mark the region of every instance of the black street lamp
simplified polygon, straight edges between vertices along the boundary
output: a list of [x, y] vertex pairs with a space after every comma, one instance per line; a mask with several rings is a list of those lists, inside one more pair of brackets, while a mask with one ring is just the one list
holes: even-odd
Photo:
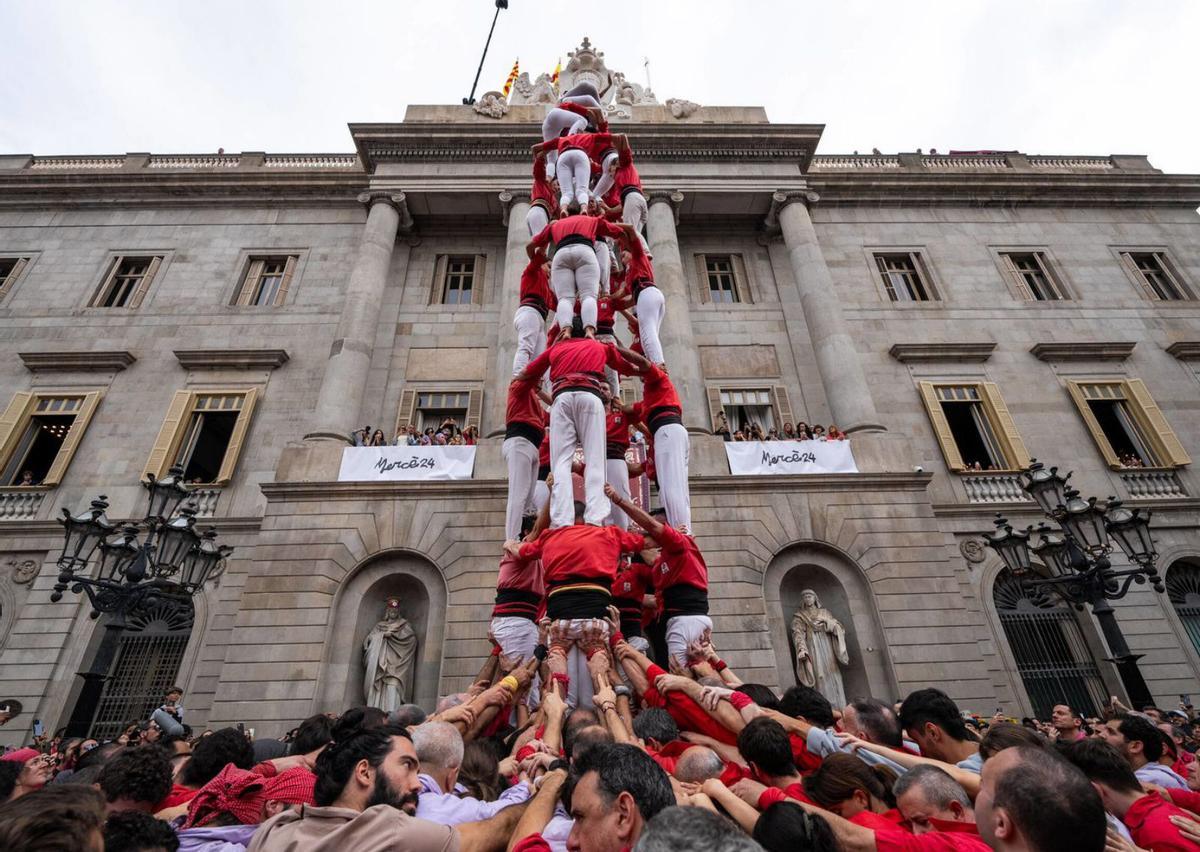
[[58, 603], [67, 589], [76, 594], [86, 594], [92, 606], [91, 618], [107, 613], [104, 635], [88, 671], [79, 673], [84, 682], [66, 729], [67, 737], [87, 736], [130, 612], [163, 602], [182, 610], [191, 607], [191, 599], [208, 580], [219, 576], [233, 548], [216, 544], [216, 531], [211, 528], [199, 536], [194, 530], [196, 510], [192, 504], [179, 506], [192, 491], [183, 483], [183, 469], [175, 466], [163, 480], [150, 475], [143, 484], [149, 494], [144, 540], [138, 543], [139, 526], [130, 522], [118, 530], [105, 515], [109, 503], [104, 495], [91, 502], [90, 508], [75, 516], [63, 509], [64, 547], [57, 564], [60, 572], [50, 599]]
[[[1014, 577], [1026, 587], [1049, 587], [1064, 600], [1081, 611], [1086, 603], [1096, 617], [1132, 705], [1138, 709], [1154, 702], [1137, 662], [1143, 655], [1131, 653], [1109, 601], [1123, 599], [1133, 583], [1150, 583], [1157, 593], [1165, 590], [1154, 563], [1157, 557], [1149, 530], [1150, 511], [1126, 508], [1114, 497], [1103, 505], [1095, 498], [1083, 499], [1078, 491], [1066, 485], [1070, 475], [1059, 477], [1056, 468], [1047, 468], [1035, 460], [1020, 474], [1022, 487], [1037, 503], [1042, 512], [1059, 526], [1057, 530], [1043, 523], [1018, 532], [1002, 517], [996, 516], [996, 533], [982, 535], [988, 546], [995, 550]], [[1109, 558], [1114, 540], [1135, 567], [1114, 571]], [[1033, 570], [1030, 551], [1045, 565], [1045, 575]], [[1036, 534], [1038, 540], [1030, 545], [1030, 538]]]

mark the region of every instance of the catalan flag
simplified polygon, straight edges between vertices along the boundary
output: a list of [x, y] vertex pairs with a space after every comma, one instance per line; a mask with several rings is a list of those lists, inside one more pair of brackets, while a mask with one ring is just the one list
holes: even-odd
[[515, 62], [503, 88], [502, 93], [506, 98], [509, 94], [519, 74], [519, 57]]
[[557, 62], [556, 66], [551, 76], [551, 83], [556, 86], [557, 86], [560, 73], [562, 69], [561, 62], [561, 58], [559, 58]]

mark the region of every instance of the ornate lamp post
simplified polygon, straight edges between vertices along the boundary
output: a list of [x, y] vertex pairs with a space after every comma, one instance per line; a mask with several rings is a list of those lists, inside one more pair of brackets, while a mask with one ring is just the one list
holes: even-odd
[[[1154, 702], [1137, 663], [1142, 655], [1131, 653], [1109, 601], [1123, 599], [1132, 584], [1149, 582], [1157, 593], [1165, 590], [1154, 563], [1157, 557], [1149, 531], [1150, 512], [1126, 508], [1115, 497], [1101, 505], [1096, 498], [1083, 499], [1077, 490], [1067, 486], [1068, 477], [1059, 477], [1055, 467], [1048, 469], [1034, 459], [1021, 476], [1022, 487], [1037, 503], [1042, 512], [1059, 526], [1057, 530], [1043, 523], [1022, 531], [1014, 530], [1007, 520], [997, 515], [995, 534], [983, 534], [987, 545], [997, 552], [1010, 572], [1026, 587], [1049, 587], [1064, 600], [1081, 611], [1086, 603], [1096, 617], [1131, 703], [1136, 709]], [[1115, 542], [1134, 565], [1131, 569], [1114, 570], [1108, 557]], [[1033, 570], [1030, 549], [1047, 569], [1044, 575]], [[1030, 546], [1030, 540], [1036, 533], [1037, 541]]]
[[88, 671], [79, 674], [85, 680], [66, 730], [66, 736], [87, 736], [129, 614], [135, 609], [165, 601], [180, 609], [192, 606], [190, 600], [208, 580], [219, 576], [233, 548], [216, 544], [216, 532], [212, 528], [199, 536], [194, 530], [196, 509], [191, 505], [179, 506], [191, 491], [182, 483], [183, 468], [173, 466], [164, 480], [150, 475], [143, 484], [149, 495], [144, 539], [138, 543], [139, 526], [131, 523], [118, 530], [104, 515], [109, 505], [104, 495], [91, 502], [90, 508], [74, 516], [63, 509], [64, 548], [57, 562], [60, 572], [50, 600], [61, 601], [65, 591], [87, 595], [92, 607], [91, 618], [107, 613], [105, 632]]

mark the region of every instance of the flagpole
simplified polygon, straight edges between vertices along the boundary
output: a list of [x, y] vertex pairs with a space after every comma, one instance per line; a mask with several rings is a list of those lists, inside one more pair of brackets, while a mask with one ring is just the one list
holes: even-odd
[[478, 82], [494, 30], [500, 10], [508, 8], [508, 0], [495, 0], [496, 11], [489, 32], [469, 97], [462, 100], [463, 105], [472, 105], [476, 102], [474, 97]]

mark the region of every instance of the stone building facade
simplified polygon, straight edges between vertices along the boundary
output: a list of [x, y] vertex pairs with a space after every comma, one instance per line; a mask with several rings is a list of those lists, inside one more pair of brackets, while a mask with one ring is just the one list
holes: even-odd
[[[1039, 520], [1010, 471], [1033, 456], [1071, 471], [1082, 492], [1149, 507], [1169, 596], [1136, 587], [1115, 609], [1155, 697], [1165, 707], [1200, 689], [1200, 483], [1189, 462], [1200, 450], [1200, 176], [1163, 174], [1142, 156], [1034, 156], [1017, 153], [817, 155], [822, 126], [769, 123], [763, 109], [665, 102], [621, 79], [608, 108], [615, 124], [630, 135], [649, 200], [647, 235], [668, 308], [663, 340], [691, 433], [693, 522], [711, 571], [714, 630], [722, 653], [744, 678], [784, 687], [795, 682], [788, 623], [803, 588], [813, 588], [850, 632], [847, 692], [893, 699], [923, 685], [941, 686], [968, 709], [1026, 714], [1044, 701], [1046, 682], [1086, 701], [1124, 693], [1090, 615], [1020, 596], [977, 542], [998, 510], [1022, 526]], [[360, 645], [389, 595], [399, 596], [420, 637], [414, 697], [423, 705], [467, 684], [488, 650], [486, 632], [502, 536], [505, 484], [499, 450], [518, 276], [526, 260], [529, 153], [545, 110], [541, 80], [506, 103], [493, 95], [472, 106], [412, 106], [399, 124], [350, 124], [355, 153], [0, 157], [0, 448], [7, 478], [0, 489], [0, 697], [21, 699], [28, 712], [0, 731], [0, 742], [23, 741], [34, 717], [53, 730], [67, 719], [101, 632], [78, 595], [50, 603], [62, 533], [54, 518], [105, 493], [114, 520], [140, 516], [143, 472], [163, 470], [187, 444], [196, 457], [200, 516], [237, 549], [222, 577], [198, 596], [191, 625], [149, 615], [128, 636], [120, 684], [133, 697], [177, 680], [192, 724], [244, 724], [262, 734], [279, 734], [307, 715], [361, 701]], [[369, 484], [336, 481], [347, 433], [366, 424], [388, 431], [450, 412], [484, 432], [472, 481]], [[859, 474], [732, 477], [713, 425], [716, 410], [774, 422], [836, 423], [850, 431]], [[39, 427], [57, 436], [33, 486], [17, 484]], [[566, 78], [615, 80], [587, 43], [573, 54]], [[110, 715], [129, 707], [110, 694]], [[225, 450], [202, 462], [210, 441]]]

